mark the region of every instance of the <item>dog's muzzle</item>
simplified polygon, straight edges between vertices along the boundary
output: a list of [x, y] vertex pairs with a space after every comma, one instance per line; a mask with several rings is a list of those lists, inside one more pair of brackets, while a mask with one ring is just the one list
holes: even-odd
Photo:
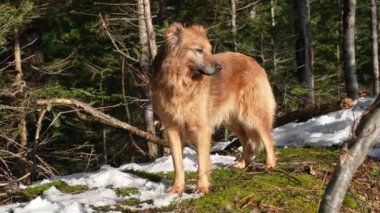
[[221, 71], [222, 70], [222, 66], [218, 63], [217, 64], [216, 62], [214, 66], [196, 67], [195, 72], [196, 74], [213, 75]]

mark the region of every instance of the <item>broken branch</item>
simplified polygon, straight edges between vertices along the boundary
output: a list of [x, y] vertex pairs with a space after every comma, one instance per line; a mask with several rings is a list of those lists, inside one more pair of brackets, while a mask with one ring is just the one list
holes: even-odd
[[[37, 105], [41, 105], [46, 106], [48, 110], [54, 105], [63, 105], [73, 107], [85, 111], [93, 117], [92, 121], [95, 121], [115, 128], [119, 128], [124, 129], [145, 139], [153, 143], [168, 147], [169, 145], [166, 140], [159, 138], [156, 136], [147, 132], [137, 128], [125, 122], [119, 120], [98, 110], [87, 104], [78, 100], [72, 99], [52, 98], [54, 99], [40, 99], [36, 100]], [[84, 118], [82, 114], [81, 118]]]

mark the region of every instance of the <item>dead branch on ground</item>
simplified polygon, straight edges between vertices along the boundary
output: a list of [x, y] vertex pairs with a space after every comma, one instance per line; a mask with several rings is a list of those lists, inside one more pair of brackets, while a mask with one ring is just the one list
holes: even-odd
[[[101, 123], [115, 128], [119, 128], [124, 129], [147, 140], [160, 145], [168, 147], [169, 146], [166, 140], [159, 138], [156, 136], [147, 132], [137, 128], [125, 122], [119, 120], [96, 109], [88, 104], [82, 102], [74, 99], [69, 99], [56, 98], [52, 99], [40, 99], [36, 100], [37, 105], [46, 106], [48, 111], [55, 105], [63, 105], [76, 108], [77, 110], [76, 115], [81, 119], [89, 121], [93, 121]], [[93, 117], [89, 118], [85, 115], [79, 112], [79, 110], [87, 113]]]
[[276, 119], [276, 123], [275, 125], [276, 127], [284, 125], [288, 123], [295, 122], [302, 122], [306, 121], [311, 118], [314, 117], [322, 115], [339, 110], [351, 108], [354, 104], [352, 100], [348, 98], [339, 101], [331, 102], [333, 103], [317, 104], [308, 106], [302, 109], [295, 110], [277, 118]]

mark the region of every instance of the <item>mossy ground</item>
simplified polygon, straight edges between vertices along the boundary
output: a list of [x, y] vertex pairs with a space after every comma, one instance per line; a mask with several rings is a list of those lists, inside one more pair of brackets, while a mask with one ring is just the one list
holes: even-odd
[[27, 188], [15, 193], [13, 197], [17, 200], [30, 200], [42, 194], [43, 192], [51, 187], [55, 187], [62, 192], [66, 193], [70, 193], [73, 194], [82, 192], [88, 190], [88, 186], [84, 185], [77, 185], [71, 186], [66, 183], [62, 181], [55, 181], [33, 187], [31, 187]]
[[[326, 185], [333, 171], [339, 155], [339, 148], [328, 148], [311, 147], [307, 148], [277, 148], [278, 166], [276, 170], [268, 172], [261, 169], [262, 165], [258, 164], [252, 168], [245, 171], [231, 168], [219, 168], [214, 170], [212, 174], [212, 185], [210, 193], [198, 199], [186, 200], [173, 204], [168, 207], [160, 209], [155, 209], [154, 212], [166, 212], [170, 211], [179, 212], [317, 212], [319, 202], [323, 194]], [[367, 160], [363, 166], [356, 174], [350, 186], [343, 204], [342, 212], [369, 212], [378, 209], [380, 192], [379, 179], [380, 161]], [[186, 173], [187, 184], [194, 184], [196, 179], [196, 172]], [[372, 184], [377, 186], [370, 189], [357, 188], [361, 185]], [[158, 174], [165, 178], [172, 178], [172, 173]], [[258, 156], [257, 162], [263, 162], [265, 155]], [[372, 197], [364, 195], [370, 193]]]
[[[232, 168], [219, 168], [214, 170], [211, 176], [211, 184], [210, 193], [197, 199], [185, 200], [172, 204], [165, 208], [143, 211], [147, 212], [317, 212], [318, 204], [321, 199], [326, 185], [332, 173], [339, 154], [339, 148], [326, 148], [311, 147], [307, 148], [277, 148], [278, 165], [277, 169], [269, 172], [262, 169], [260, 162], [264, 161], [265, 155], [261, 153], [253, 167], [244, 171]], [[341, 212], [376, 212], [380, 207], [380, 161], [368, 159], [356, 173], [349, 188]], [[80, 185], [76, 186], [70, 186], [61, 181], [55, 181], [50, 183], [25, 189], [14, 195], [20, 200], [29, 200], [39, 195], [45, 190], [53, 186], [66, 193], [78, 193], [86, 190], [87, 186]], [[125, 212], [130, 212], [127, 206], [134, 206], [150, 201], [143, 201], [134, 198], [121, 201], [114, 206], [92, 207], [96, 211], [105, 212], [114, 210]], [[173, 179], [173, 172], [167, 173], [150, 174], [145, 172], [125, 171], [157, 182], [166, 179]], [[186, 178], [187, 190], [195, 185], [197, 177], [196, 172], [186, 172]], [[138, 189], [134, 188], [119, 188], [114, 191], [121, 196], [126, 196], [136, 193]]]

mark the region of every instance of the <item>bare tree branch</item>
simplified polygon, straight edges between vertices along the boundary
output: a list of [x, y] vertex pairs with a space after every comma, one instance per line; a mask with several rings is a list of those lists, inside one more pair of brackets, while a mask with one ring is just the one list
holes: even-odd
[[53, 105], [64, 105], [77, 108], [82, 110], [86, 112], [92, 116], [92, 121], [100, 122], [101, 123], [112, 127], [124, 129], [130, 132], [148, 140], [154, 143], [168, 147], [169, 146], [166, 140], [159, 138], [154, 135], [142, 130], [135, 127], [125, 122], [121, 121], [98, 110], [87, 104], [77, 100], [73, 99], [67, 99], [56, 98], [52, 99], [40, 99], [36, 100], [36, 104], [47, 106], [48, 111]]
[[113, 44], [117, 51], [118, 52], [125, 57], [135, 62], [139, 62], [140, 61], [123, 52], [116, 43], [116, 42], [109, 30], [107, 25], [101, 14], [99, 14], [100, 20], [101, 18], [102, 25], [106, 32], [108, 36], [111, 40], [112, 44]]

